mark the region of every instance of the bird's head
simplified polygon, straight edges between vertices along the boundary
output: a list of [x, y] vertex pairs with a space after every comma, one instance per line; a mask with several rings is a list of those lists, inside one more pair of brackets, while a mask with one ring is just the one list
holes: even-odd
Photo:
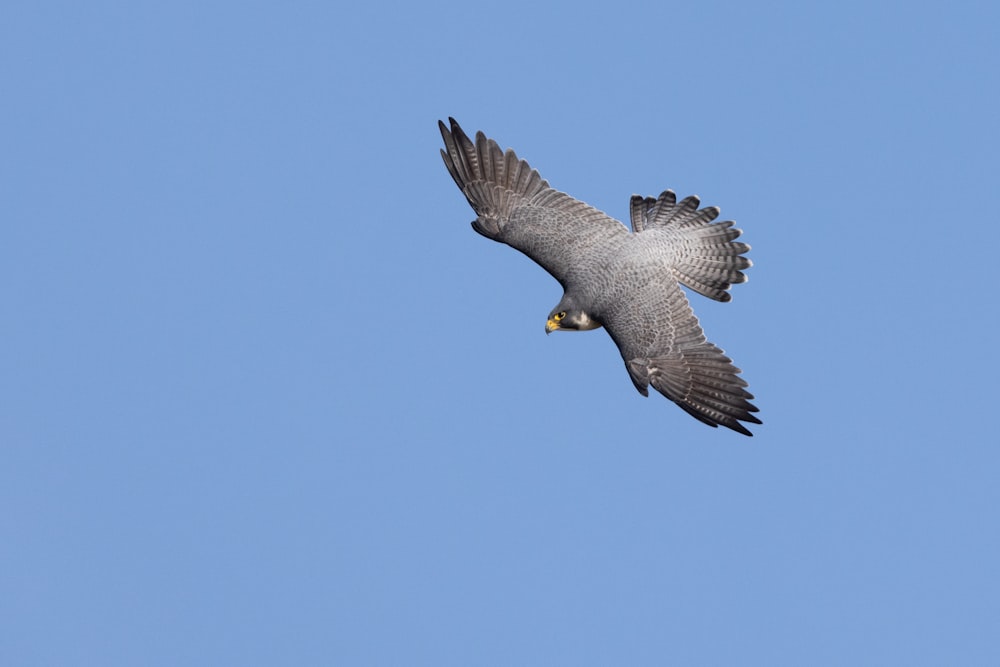
[[594, 329], [600, 327], [600, 323], [591, 317], [582, 309], [574, 306], [571, 302], [567, 303], [568, 299], [564, 298], [553, 310], [548, 317], [545, 329], [547, 334], [557, 330], [566, 330], [581, 331]]

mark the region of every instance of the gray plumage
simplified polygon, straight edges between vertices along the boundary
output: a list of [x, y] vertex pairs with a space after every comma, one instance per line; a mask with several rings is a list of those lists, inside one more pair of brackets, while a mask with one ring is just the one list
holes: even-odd
[[740, 371], [720, 349], [708, 342], [679, 284], [717, 301], [730, 301], [729, 285], [744, 282], [751, 261], [743, 256], [751, 247], [735, 240], [742, 234], [731, 221], [713, 222], [721, 211], [716, 207], [699, 208], [699, 199], [693, 195], [678, 202], [672, 190], [664, 191], [658, 198], [633, 196], [630, 203], [632, 234], [623, 224], [592, 207], [554, 189], [510, 149], [505, 152], [479, 131], [473, 143], [452, 118], [449, 127], [438, 121], [445, 146], [441, 153], [448, 171], [478, 216], [471, 226], [482, 235], [518, 249], [546, 269], [564, 288], [564, 297], [550, 314], [546, 329], [586, 330], [604, 326], [618, 347], [636, 389], [646, 396], [650, 385], [700, 421], [714, 427], [722, 425], [746, 435], [753, 435], [739, 422], [760, 423]]

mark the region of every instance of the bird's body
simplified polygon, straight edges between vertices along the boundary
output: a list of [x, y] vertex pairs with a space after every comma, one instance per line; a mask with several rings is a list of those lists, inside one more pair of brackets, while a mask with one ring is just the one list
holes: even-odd
[[441, 150], [447, 169], [479, 217], [471, 224], [478, 233], [516, 248], [541, 265], [563, 285], [564, 295], [547, 320], [546, 331], [592, 329], [604, 326], [620, 350], [633, 384], [646, 396], [651, 385], [697, 419], [712, 426], [722, 425], [744, 434], [752, 435], [740, 422], [759, 423], [739, 371], [720, 349], [707, 341], [679, 284], [719, 301], [729, 301], [729, 285], [746, 280], [742, 271], [752, 264], [743, 255], [750, 247], [734, 240], [742, 233], [729, 221], [713, 222], [720, 212], [716, 207], [699, 208], [698, 197], [689, 197], [678, 203], [669, 189], [656, 198], [633, 196], [631, 202], [632, 233], [619, 221], [553, 188], [511, 150], [504, 151], [480, 132], [472, 142], [452, 118], [450, 127], [439, 123], [446, 150]]

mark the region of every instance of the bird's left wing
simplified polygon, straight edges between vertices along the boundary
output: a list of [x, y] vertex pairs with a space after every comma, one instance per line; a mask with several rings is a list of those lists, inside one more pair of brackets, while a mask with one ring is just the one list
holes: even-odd
[[602, 317], [602, 323], [620, 350], [631, 379], [640, 393], [647, 396], [649, 384], [697, 419], [713, 427], [721, 425], [746, 435], [753, 435], [739, 422], [762, 423], [754, 414], [758, 409], [750, 401], [754, 397], [744, 388], [748, 385], [739, 375], [740, 371], [720, 348], [707, 341], [700, 325], [679, 285], [671, 280], [647, 282], [637, 286], [615, 303]]
[[448, 171], [478, 216], [471, 226], [480, 234], [518, 249], [539, 264], [564, 285], [574, 268], [586, 264], [595, 246], [619, 241], [630, 234], [623, 224], [600, 211], [553, 188], [525, 161], [518, 158], [512, 149], [503, 152], [495, 141], [478, 132], [473, 143], [455, 120], [450, 118], [450, 127], [439, 121], [439, 126], [445, 146], [441, 153]]

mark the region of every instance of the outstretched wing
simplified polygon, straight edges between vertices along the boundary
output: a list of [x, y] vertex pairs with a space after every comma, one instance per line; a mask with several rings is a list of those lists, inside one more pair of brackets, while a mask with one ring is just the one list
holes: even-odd
[[510, 149], [502, 151], [496, 142], [478, 132], [473, 143], [453, 118], [449, 118], [450, 128], [439, 120], [439, 126], [445, 146], [441, 153], [448, 171], [479, 217], [471, 225], [480, 234], [516, 248], [539, 264], [564, 285], [571, 273], [589, 263], [595, 247], [617, 243], [629, 234], [624, 225], [606, 214], [551, 187], [540, 175]]
[[707, 341], [700, 325], [679, 285], [671, 280], [647, 282], [635, 288], [603, 315], [602, 322], [620, 350], [631, 379], [640, 393], [647, 396], [649, 384], [697, 419], [714, 427], [721, 425], [746, 435], [753, 435], [739, 422], [762, 423], [753, 413], [759, 410], [749, 402], [753, 397], [745, 388], [748, 384], [738, 376], [740, 371], [720, 348]]

